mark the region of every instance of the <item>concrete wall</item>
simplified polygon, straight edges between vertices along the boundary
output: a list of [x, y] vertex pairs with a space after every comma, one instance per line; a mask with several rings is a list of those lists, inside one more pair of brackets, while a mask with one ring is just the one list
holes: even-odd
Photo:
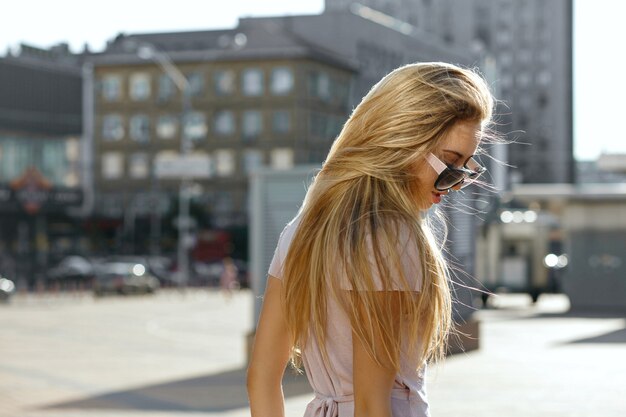
[[278, 171], [267, 168], [260, 169], [251, 175], [250, 228], [250, 278], [254, 296], [254, 323], [257, 323], [262, 303], [262, 297], [266, 284], [269, 266], [279, 239], [280, 234], [288, 222], [294, 218], [302, 204], [308, 186], [319, 167], [306, 165], [285, 171]]
[[626, 202], [621, 201], [572, 202], [564, 211], [564, 225], [567, 235], [567, 251], [570, 262], [562, 277], [562, 289], [569, 297], [573, 310], [615, 310], [626, 311]]

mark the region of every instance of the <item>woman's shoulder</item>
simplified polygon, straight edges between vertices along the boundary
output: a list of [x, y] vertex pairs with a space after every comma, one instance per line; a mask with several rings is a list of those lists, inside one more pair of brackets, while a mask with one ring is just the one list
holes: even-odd
[[288, 245], [291, 241], [300, 223], [302, 217], [300, 211], [295, 217], [286, 224], [281, 233], [279, 240], [279, 244]]
[[290, 245], [300, 222], [301, 216], [299, 212], [294, 218], [285, 225], [278, 239], [278, 242], [270, 265], [269, 274], [277, 278], [282, 278], [282, 268]]

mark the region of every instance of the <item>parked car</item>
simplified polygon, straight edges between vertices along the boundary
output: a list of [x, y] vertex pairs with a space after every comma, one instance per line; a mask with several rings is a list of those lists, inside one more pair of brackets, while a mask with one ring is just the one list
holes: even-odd
[[8, 302], [15, 291], [15, 287], [14, 282], [10, 280], [1, 276], [0, 277], [0, 302]]
[[146, 267], [147, 273], [157, 278], [162, 286], [171, 286], [176, 284], [174, 277], [174, 273], [172, 270], [173, 263], [171, 259], [165, 256], [119, 255], [105, 257], [103, 261], [110, 263], [118, 262], [127, 263], [135, 263], [144, 265]]
[[54, 267], [47, 272], [47, 278], [48, 282], [55, 282], [64, 285], [71, 283], [77, 284], [80, 283], [85, 283], [90, 284], [94, 276], [94, 264], [89, 260], [81, 256], [73, 255], [64, 258]]
[[99, 296], [109, 293], [125, 294], [138, 293], [154, 293], [160, 286], [159, 280], [151, 274], [148, 271], [144, 264], [132, 262], [107, 262], [99, 265], [95, 268], [94, 295]]

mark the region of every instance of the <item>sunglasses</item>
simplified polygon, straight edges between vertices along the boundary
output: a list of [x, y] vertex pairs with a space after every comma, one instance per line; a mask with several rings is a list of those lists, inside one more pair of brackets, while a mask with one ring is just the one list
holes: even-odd
[[459, 185], [463, 188], [469, 185], [487, 170], [477, 162], [473, 156], [468, 159], [462, 168], [456, 168], [450, 165], [447, 165], [433, 154], [430, 153], [425, 157], [428, 162], [437, 173], [438, 177], [435, 182], [435, 188], [439, 191], [446, 191]]

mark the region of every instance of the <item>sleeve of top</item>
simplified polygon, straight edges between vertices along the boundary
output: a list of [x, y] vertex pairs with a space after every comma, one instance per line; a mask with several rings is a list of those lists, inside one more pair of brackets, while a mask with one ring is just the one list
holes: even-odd
[[274, 277], [282, 280], [283, 276], [282, 270], [284, 262], [288, 249], [291, 238], [292, 230], [292, 224], [290, 223], [285, 227], [281, 233], [272, 259], [269, 268], [268, 274]]

